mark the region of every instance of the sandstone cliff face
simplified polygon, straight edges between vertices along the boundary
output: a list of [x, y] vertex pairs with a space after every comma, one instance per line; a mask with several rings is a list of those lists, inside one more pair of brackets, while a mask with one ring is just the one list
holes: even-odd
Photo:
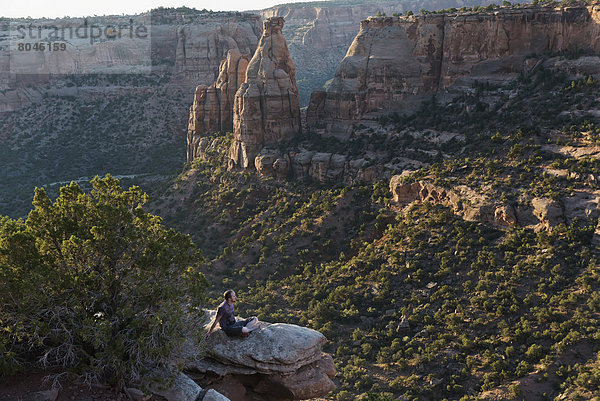
[[255, 157], [264, 146], [292, 138], [301, 131], [300, 115], [298, 93], [295, 77], [295, 67], [290, 57], [286, 42], [282, 33], [284, 22], [282, 17], [269, 18], [264, 23], [264, 30], [256, 51], [247, 68], [246, 75], [246, 80], [238, 90], [235, 97], [233, 116], [234, 142], [229, 152], [230, 158], [233, 164], [244, 168], [253, 167]]
[[246, 71], [249, 60], [248, 55], [242, 55], [238, 49], [231, 49], [227, 55], [227, 59], [221, 62], [219, 75], [216, 82], [209, 86], [199, 85], [195, 91], [193, 104], [190, 109], [190, 115], [188, 124], [187, 139], [188, 144], [187, 151], [187, 160], [191, 161], [198, 156], [199, 151], [198, 146], [202, 136], [216, 132], [233, 130], [233, 106], [236, 92], [241, 83], [245, 81]]
[[[198, 82], [209, 83], [216, 80], [221, 61], [226, 58], [229, 49], [236, 49], [242, 54], [254, 54], [260, 35], [260, 17], [256, 15], [240, 14], [229, 16], [225, 19], [216, 17], [205, 19], [196, 23], [183, 25], [176, 28], [176, 39], [174, 74], [177, 79]], [[171, 32], [175, 28], [170, 26]]]
[[[0, 22], [0, 112], [11, 112], [26, 106], [42, 97], [45, 84], [49, 81], [55, 85], [61, 85], [60, 79], [69, 74], [84, 76], [97, 74], [128, 73], [133, 70], [116, 71], [119, 65], [134, 66], [141, 62], [140, 69], [148, 67], [149, 58], [152, 62], [151, 72], [164, 78], [162, 85], [187, 87], [200, 84], [208, 85], [217, 79], [220, 64], [230, 49], [236, 49], [243, 54], [254, 54], [261, 32], [260, 15], [235, 12], [208, 12], [196, 11], [184, 13], [173, 9], [167, 9], [139, 15], [112, 17], [90, 17], [89, 22], [101, 26], [131, 19], [140, 20], [150, 27], [151, 42], [148, 48], [135, 48], [129, 43], [125, 46], [117, 42], [101, 41], [89, 46], [88, 39], [81, 39], [83, 50], [73, 49], [66, 51], [40, 53], [35, 64], [28, 62], [27, 54], [18, 55], [24, 60], [14, 58], [17, 54], [11, 51], [11, 24], [30, 24], [38, 26], [78, 27], [84, 22], [82, 18], [47, 20], [6, 19]], [[190, 100], [192, 94], [188, 89]]]
[[347, 155], [301, 149], [283, 154], [276, 150], [265, 148], [255, 157], [255, 168], [261, 177], [266, 178], [284, 179], [292, 177], [299, 180], [309, 179], [321, 183], [342, 183], [347, 184], [373, 182], [382, 177], [389, 177], [392, 173], [384, 166], [370, 163], [363, 158], [352, 159]]
[[531, 54], [553, 53], [575, 49], [596, 52], [600, 52], [600, 5], [559, 9], [534, 7], [522, 9], [504, 9], [493, 13], [428, 15], [404, 18], [369, 18], [361, 23], [361, 28], [336, 72], [335, 78], [326, 95], [317, 91], [311, 101], [307, 117], [309, 126], [325, 121], [330, 132], [338, 131], [344, 137], [343, 126], [366, 116], [394, 111], [411, 112], [419, 102], [436, 94], [439, 98], [450, 91], [467, 88], [475, 81], [503, 81], [517, 76], [526, 67], [525, 58]]
[[351, 1], [329, 1], [316, 6], [312, 3], [301, 3], [281, 5], [260, 11], [262, 18], [268, 18], [276, 16], [285, 18], [286, 24], [283, 32], [290, 48], [290, 53], [298, 69], [297, 77], [300, 96], [300, 105], [307, 106], [312, 91], [323, 86], [328, 80], [334, 76], [336, 69], [359, 30], [360, 21], [379, 12], [389, 15], [396, 13], [404, 13], [410, 10], [416, 11], [423, 7], [432, 10], [445, 8], [489, 4], [491, 0], [471, 2], [467, 2], [460, 0], [430, 0], [406, 2], [397, 0], [387, 1], [376, 0], [367, 2]]

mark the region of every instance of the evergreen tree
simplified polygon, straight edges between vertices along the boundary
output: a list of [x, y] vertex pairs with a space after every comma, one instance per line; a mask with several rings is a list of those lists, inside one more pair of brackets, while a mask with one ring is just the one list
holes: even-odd
[[92, 180], [93, 191], [85, 193], [75, 182], [61, 188], [59, 197], [53, 203], [42, 189], [35, 189], [33, 208], [25, 222], [3, 218], [0, 222], [0, 282], [4, 288], [0, 289], [0, 371], [9, 372], [30, 363], [73, 370], [91, 380], [105, 381], [117, 386], [136, 381], [155, 368], [177, 370], [171, 364], [173, 354], [182, 344], [194, 326], [190, 309], [203, 300], [206, 281], [197, 268], [200, 255], [190, 238], [163, 226], [159, 217], [146, 213], [142, 206], [148, 199], [138, 186], [122, 191], [117, 179], [108, 175], [102, 179], [97, 177]]

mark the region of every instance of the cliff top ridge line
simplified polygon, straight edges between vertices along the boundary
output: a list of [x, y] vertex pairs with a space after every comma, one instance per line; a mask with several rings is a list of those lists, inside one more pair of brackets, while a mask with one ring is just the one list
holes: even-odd
[[[387, 26], [395, 25], [397, 23], [413, 23], [421, 20], [430, 22], [437, 20], [466, 18], [471, 17], [475, 17], [494, 20], [499, 19], [506, 19], [512, 17], [526, 18], [526, 22], [530, 21], [551, 22], [546, 20], [546, 15], [550, 13], [560, 15], [560, 21], [569, 22], [577, 22], [581, 21], [581, 15], [577, 13], [583, 11], [588, 11], [590, 15], [585, 18], [585, 21], [589, 21], [592, 17], [593, 12], [600, 11], [600, 2], [596, 2], [589, 4], [580, 4], [565, 6], [539, 5], [531, 5], [527, 4], [521, 7], [517, 8], [513, 6], [503, 6], [497, 9], [480, 11], [462, 11], [458, 9], [454, 12], [428, 12], [424, 14], [420, 14], [389, 16], [370, 16], [361, 21], [361, 28]], [[558, 21], [552, 20], [553, 23]]]

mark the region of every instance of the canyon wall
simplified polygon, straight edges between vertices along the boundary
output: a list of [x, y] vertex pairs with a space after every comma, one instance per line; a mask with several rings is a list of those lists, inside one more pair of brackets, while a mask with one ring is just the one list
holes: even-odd
[[441, 100], [453, 92], [471, 87], [474, 81], [503, 82], [515, 78], [539, 61], [534, 55], [572, 51], [596, 53], [600, 51], [600, 5], [585, 7], [568, 7], [564, 8], [530, 7], [519, 9], [502, 9], [494, 12], [449, 14], [432, 14], [420, 16], [370, 18], [361, 22], [361, 28], [336, 72], [335, 78], [326, 93], [322, 91], [314, 91], [307, 113], [308, 126], [318, 126], [343, 138], [347, 135], [349, 125], [366, 117], [396, 111], [401, 113], [414, 111], [420, 102], [435, 95]]
[[290, 57], [286, 42], [282, 33], [284, 19], [280, 17], [268, 18], [264, 23], [263, 33], [255, 53], [248, 65], [246, 72], [246, 80], [236, 92], [233, 113], [233, 119], [234, 141], [229, 151], [230, 160], [234, 165], [244, 168], [253, 167], [255, 157], [264, 146], [291, 139], [301, 131], [298, 91], [295, 78], [295, 67]]
[[[116, 176], [135, 177], [136, 184], [144, 185], [145, 177], [157, 177], [180, 169], [185, 161], [186, 134], [190, 108], [198, 85], [208, 86], [218, 78], [220, 64], [230, 49], [253, 55], [262, 30], [260, 16], [244, 13], [199, 11], [183, 7], [176, 9], [158, 9], [141, 16], [151, 18], [152, 27], [147, 25], [152, 47], [144, 54], [151, 57], [151, 64], [145, 59], [141, 65], [147, 68], [143, 73], [114, 73], [114, 65], [120, 60], [136, 65], [139, 60], [132, 58], [128, 42], [104, 40], [91, 44], [88, 38], [83, 59], [79, 48], [69, 41], [70, 52], [29, 52], [36, 62], [21, 65], [32, 69], [46, 66], [58, 74], [45, 74], [42, 67], [39, 74], [17, 74], [11, 62], [11, 38], [15, 37], [13, 23], [37, 26], [53, 25], [78, 27], [86, 23], [84, 18], [34, 19], [0, 19], [0, 214], [21, 217], [26, 216], [31, 207], [31, 188], [44, 186], [48, 188], [65, 180], [78, 180], [110, 172]], [[106, 25], [112, 21], [130, 21], [139, 15], [87, 17], [88, 24]], [[40, 63], [52, 57], [66, 62], [58, 64]], [[228, 97], [231, 104], [238, 85], [237, 81]], [[68, 64], [69, 54], [82, 62]]]
[[[176, 28], [176, 47], [174, 57], [174, 76], [178, 79], [182, 79], [198, 83], [209, 83], [216, 79], [221, 61], [227, 57], [227, 52], [231, 49], [236, 49], [243, 54], [253, 54], [256, 49], [259, 38], [261, 34], [260, 19], [259, 15], [240, 13], [217, 13], [216, 17], [199, 20], [195, 20], [191, 23]], [[173, 29], [172, 25], [165, 25], [171, 35]], [[218, 14], [225, 14], [222, 18]]]
[[307, 106], [312, 91], [323, 86], [334, 76], [336, 69], [359, 30], [360, 22], [370, 16], [374, 16], [379, 12], [390, 16], [395, 13], [405, 13], [410, 10], [416, 13], [422, 8], [433, 10], [446, 8], [490, 4], [493, 0], [475, 1], [469, 2], [462, 0], [432, 0], [410, 1], [393, 0], [357, 1], [334, 1], [325, 2], [285, 4], [258, 11], [263, 18], [267, 18], [276, 16], [285, 18], [286, 23], [283, 32], [289, 47], [291, 56], [297, 67], [297, 78], [301, 106]]
[[[160, 84], [185, 88], [188, 92], [186, 102], [190, 102], [193, 92], [188, 89], [202, 83], [208, 85], [218, 78], [220, 62], [226, 58], [229, 49], [235, 49], [244, 54], [254, 54], [261, 32], [261, 16], [254, 14], [235, 12], [214, 12], [185, 9], [161, 9], [133, 16], [103, 16], [83, 18], [66, 18], [50, 20], [0, 19], [0, 113], [17, 110], [41, 99], [47, 89], [43, 86], [64, 86], [60, 79], [72, 76], [80, 77], [81, 84], [76, 86], [94, 86], [94, 80], [88, 78], [101, 74], [114, 75], [147, 76], [151, 74], [162, 78]], [[130, 20], [145, 24], [149, 40], [146, 48], [135, 48], [145, 41], [100, 41], [90, 44], [88, 39], [71, 40], [66, 51], [46, 52], [20, 52], [15, 49], [16, 26], [27, 24], [36, 27], [56, 26], [67, 31], [87, 24], [101, 27]]]

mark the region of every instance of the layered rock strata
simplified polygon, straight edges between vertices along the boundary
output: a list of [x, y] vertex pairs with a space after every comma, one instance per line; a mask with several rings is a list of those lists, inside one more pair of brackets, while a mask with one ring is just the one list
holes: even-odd
[[345, 127], [363, 118], [393, 111], [410, 112], [422, 101], [436, 94], [438, 99], [451, 92], [471, 87], [474, 81], [500, 82], [516, 77], [539, 60], [525, 60], [533, 54], [554, 53], [567, 51], [600, 52], [600, 5], [585, 7], [548, 8], [534, 7], [515, 9], [504, 9], [491, 13], [471, 13], [372, 18], [362, 21], [360, 30], [338, 68], [333, 82], [325, 95], [321, 92], [314, 92], [307, 114], [307, 122], [310, 127], [325, 123], [327, 131], [345, 137]]
[[210, 335], [207, 342], [209, 357], [187, 361], [186, 369], [191, 372], [198, 372], [205, 374], [203, 386], [217, 389], [230, 399], [245, 400], [249, 399], [290, 400], [323, 397], [335, 388], [332, 380], [336, 372], [331, 356], [322, 352], [322, 346], [328, 341], [322, 334], [314, 330], [294, 325], [281, 323], [271, 324], [263, 322], [263, 327], [251, 333], [248, 338], [230, 338], [223, 331], [218, 330]]
[[352, 159], [346, 155], [308, 150], [301, 150], [282, 153], [274, 149], [264, 148], [255, 159], [255, 167], [261, 177], [281, 179], [292, 177], [299, 180], [308, 179], [322, 183], [333, 183], [342, 182], [348, 184], [359, 182], [373, 182], [387, 172], [385, 166], [372, 164], [363, 158]]
[[[261, 32], [261, 16], [254, 14], [235, 12], [219, 12], [173, 9], [159, 9], [139, 15], [101, 16], [83, 18], [39, 19], [35, 20], [20, 18], [0, 20], [0, 113], [18, 110], [43, 98], [47, 90], [47, 84], [63, 87], [61, 80], [75, 75], [85, 83], [79, 88], [86, 89], [96, 86], [98, 90], [123, 87], [124, 79], [118, 79], [119, 83], [114, 85], [94, 84], [96, 75], [119, 73], [121, 77], [130, 73], [144, 71], [150, 60], [152, 73], [161, 77], [160, 87], [175, 86], [184, 88], [201, 83], [208, 85], [217, 79], [220, 64], [230, 49], [236, 49], [244, 54], [254, 54]], [[39, 52], [35, 56], [36, 63], [29, 62], [30, 53], [19, 55], [24, 59], [14, 59], [17, 52], [13, 51], [11, 30], [21, 24], [37, 27], [54, 26], [67, 31], [79, 27], [86, 21], [91, 25], [103, 27], [119, 25], [134, 20], [144, 22], [151, 32], [151, 44], [140, 49], [133, 46], [136, 42], [111, 41], [101, 40], [90, 46], [89, 39], [81, 38], [70, 44], [68, 51], [48, 52]], [[116, 70], [122, 66], [131, 66], [140, 70]], [[191, 100], [191, 92], [184, 101], [189, 104]], [[140, 87], [137, 83], [131, 87]]]
[[253, 167], [255, 157], [264, 146], [291, 139], [301, 131], [300, 115], [298, 93], [295, 75], [295, 67], [290, 57], [287, 45], [282, 33], [284, 19], [279, 16], [265, 20], [264, 29], [256, 51], [249, 63], [246, 73], [246, 80], [237, 91], [234, 102], [233, 119], [234, 141], [229, 151], [232, 166], [238, 166], [244, 168]]
[[307, 106], [312, 91], [321, 87], [334, 76], [336, 69], [359, 30], [360, 21], [380, 13], [391, 15], [395, 13], [403, 14], [410, 10], [415, 12], [421, 8], [435, 10], [456, 7], [490, 4], [491, 0], [465, 2], [464, 0], [436, 0], [406, 1], [402, 0], [342, 1], [331, 0], [326, 3], [299, 3], [278, 5], [259, 12], [264, 19], [276, 16], [286, 18], [286, 24], [283, 33], [290, 49], [290, 54], [297, 67], [297, 77], [301, 106]]
[[203, 136], [216, 132], [233, 130], [233, 107], [236, 91], [245, 79], [249, 56], [241, 54], [237, 48], [228, 51], [226, 59], [221, 62], [217, 80], [209, 86], [201, 85], [196, 87], [193, 104], [190, 109], [187, 136], [187, 158], [190, 162], [198, 156], [198, 144]]

